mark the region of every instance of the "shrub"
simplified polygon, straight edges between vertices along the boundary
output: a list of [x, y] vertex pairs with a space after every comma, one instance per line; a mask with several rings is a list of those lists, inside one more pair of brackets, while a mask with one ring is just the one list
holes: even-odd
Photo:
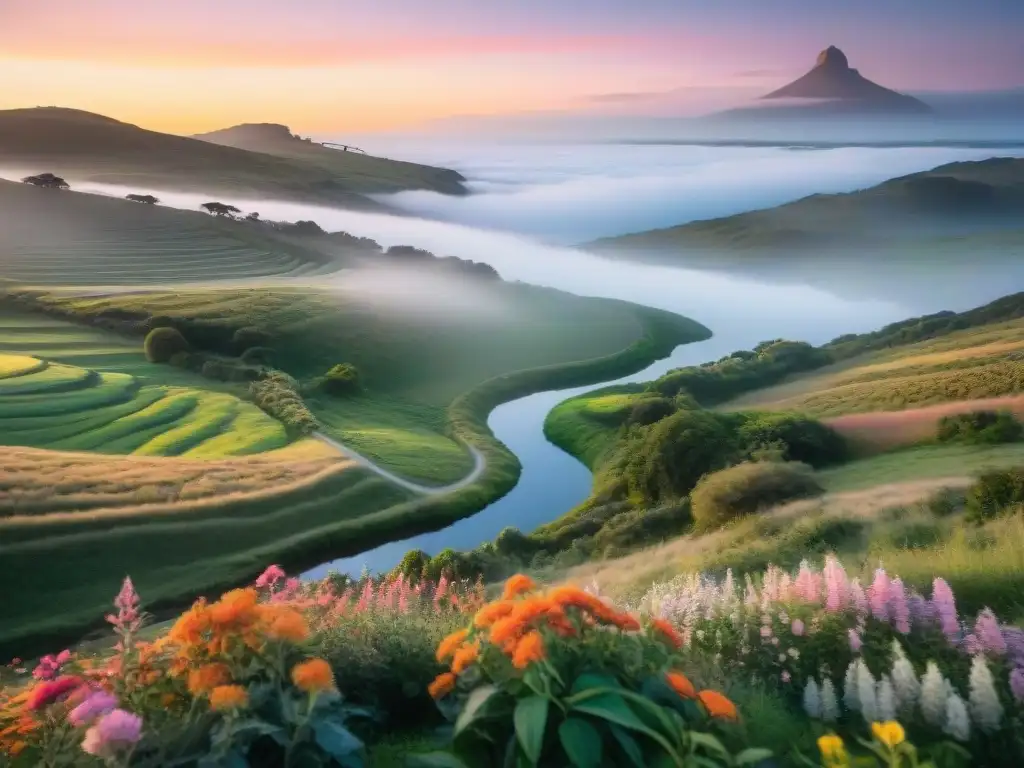
[[170, 357], [169, 364], [182, 369], [200, 372], [206, 360], [205, 356], [192, 352], [177, 352]]
[[1024, 435], [1024, 426], [1008, 411], [999, 412], [980, 410], [967, 413], [944, 416], [938, 424], [937, 439], [941, 442], [961, 442], [973, 444], [1000, 444], [1020, 441]]
[[147, 335], [144, 342], [145, 355], [150, 362], [159, 363], [169, 362], [170, 358], [177, 353], [189, 351], [189, 345], [185, 338], [177, 329], [170, 327], [161, 327], [152, 329]]
[[273, 364], [275, 353], [273, 348], [261, 346], [256, 346], [245, 349], [240, 356], [241, 362], [252, 364], [252, 363], [265, 365], [269, 365]]
[[783, 460], [805, 463], [816, 468], [842, 462], [848, 458], [847, 446], [844, 440], [835, 430], [816, 420], [797, 415], [781, 413], [751, 413], [741, 415], [743, 420], [738, 429], [738, 441], [749, 455], [755, 450], [773, 447], [781, 448]]
[[651, 397], [640, 401], [631, 410], [625, 423], [627, 428], [632, 425], [649, 426], [674, 413], [678, 409], [671, 399], [663, 397]]
[[358, 393], [361, 389], [360, 375], [355, 366], [349, 363], [342, 363], [334, 366], [325, 374], [323, 385], [325, 390], [334, 395], [348, 395]]
[[319, 422], [306, 405], [298, 390], [298, 385], [295, 379], [280, 371], [275, 371], [250, 384], [250, 395], [256, 405], [273, 417], [281, 421], [291, 435], [307, 435], [319, 429]]
[[1024, 469], [1014, 469], [990, 471], [981, 474], [969, 488], [966, 495], [966, 519], [973, 522], [978, 522], [1000, 516], [1024, 504]]
[[695, 525], [702, 530], [710, 530], [732, 520], [787, 501], [819, 495], [824, 492], [806, 465], [798, 463], [760, 463], [748, 462], [709, 475], [701, 479], [691, 493], [691, 509]]
[[260, 328], [253, 326], [247, 326], [238, 329], [233, 333], [231, 342], [236, 352], [241, 353], [252, 347], [268, 347], [272, 341], [272, 335]]
[[201, 366], [201, 374], [206, 378], [219, 381], [228, 381], [230, 374], [230, 369], [225, 363], [219, 360], [208, 360]]

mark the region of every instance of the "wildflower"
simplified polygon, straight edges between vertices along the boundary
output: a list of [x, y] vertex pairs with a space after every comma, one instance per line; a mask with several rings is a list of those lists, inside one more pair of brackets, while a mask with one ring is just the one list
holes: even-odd
[[190, 671], [188, 675], [188, 690], [194, 696], [199, 696], [207, 694], [216, 687], [225, 685], [230, 682], [231, 677], [229, 668], [224, 663], [211, 663]]
[[821, 590], [821, 579], [820, 575], [814, 573], [806, 560], [801, 562], [798, 574], [794, 586], [798, 598], [804, 602], [810, 603], [814, 603], [818, 601]]
[[867, 723], [879, 719], [879, 710], [877, 692], [877, 683], [864, 661], [859, 661], [856, 680], [857, 696], [860, 706], [860, 711]]
[[985, 658], [981, 656], [975, 656], [973, 660], [969, 680], [969, 695], [970, 713], [974, 721], [983, 731], [993, 732], [999, 729], [1004, 712], [994, 685], [994, 680]]
[[916, 704], [920, 693], [920, 686], [913, 666], [907, 658], [898, 641], [894, 640], [892, 645], [894, 660], [891, 672], [891, 676], [897, 707], [902, 712], [910, 712]]
[[242, 626], [248, 625], [256, 618], [258, 597], [256, 591], [250, 588], [232, 590], [222, 595], [219, 601], [211, 605], [209, 609], [210, 622], [217, 627]]
[[239, 685], [222, 685], [214, 688], [210, 694], [210, 708], [216, 711], [225, 711], [241, 709], [248, 705], [249, 699], [247, 690], [243, 687]]
[[810, 679], [805, 686], [803, 694], [803, 707], [808, 716], [814, 719], [821, 719], [822, 713], [822, 705], [819, 687], [814, 679]]
[[734, 704], [725, 696], [717, 691], [709, 690], [705, 690], [698, 693], [698, 698], [708, 712], [710, 716], [717, 719], [730, 720], [734, 720], [738, 719], [738, 713]]
[[825, 722], [831, 723], [837, 721], [839, 714], [839, 705], [834, 685], [827, 676], [823, 681], [820, 688], [821, 708], [821, 719]]
[[68, 716], [68, 720], [73, 726], [78, 727], [89, 725], [97, 718], [111, 711], [117, 707], [118, 701], [115, 696], [105, 691], [96, 691], [90, 695], [81, 703], [71, 710]]
[[684, 699], [696, 699], [698, 695], [696, 689], [692, 683], [686, 676], [679, 672], [675, 671], [671, 671], [666, 674], [666, 681], [670, 688], [679, 696]]
[[799, 637], [804, 635], [805, 630], [805, 626], [803, 621], [799, 619], [794, 619], [791, 625], [791, 630], [793, 635]]
[[990, 609], [986, 608], [978, 616], [975, 627], [975, 634], [978, 638], [982, 647], [986, 652], [997, 655], [1004, 655], [1008, 649], [995, 614]]
[[877, 695], [878, 717], [886, 721], [894, 720], [896, 716], [896, 698], [891, 680], [888, 676], [885, 676], [878, 682]]
[[945, 709], [943, 731], [958, 741], [965, 742], [970, 739], [970, 719], [966, 705], [959, 695], [954, 692], [948, 696]]
[[286, 608], [276, 612], [266, 630], [267, 635], [272, 638], [293, 642], [302, 642], [309, 636], [309, 628], [304, 618], [297, 610]]
[[651, 623], [652, 628], [672, 647], [678, 650], [683, 647], [682, 639], [671, 624], [664, 619], [658, 618], [654, 618]]
[[285, 572], [279, 565], [269, 565], [255, 581], [254, 586], [258, 588], [273, 587], [282, 579], [286, 576]]
[[319, 658], [314, 658], [298, 664], [292, 669], [291, 678], [296, 687], [308, 693], [327, 691], [335, 688], [333, 672], [327, 662]]
[[849, 757], [842, 740], [839, 736], [832, 734], [822, 736], [818, 739], [817, 743], [825, 768], [843, 768], [849, 765]]
[[1016, 667], [1010, 674], [1009, 682], [1011, 691], [1018, 703], [1024, 703], [1024, 668]]
[[428, 687], [428, 692], [432, 698], [440, 698], [451, 692], [454, 688], [456, 683], [456, 676], [449, 672], [438, 675], [435, 679]]
[[464, 643], [467, 638], [469, 633], [469, 629], [460, 629], [444, 638], [438, 646], [436, 654], [436, 658], [440, 663], [453, 656], [456, 650]]
[[523, 574], [515, 574], [506, 581], [501, 599], [510, 599], [532, 591], [536, 589], [536, 584], [532, 579]]
[[515, 607], [515, 603], [511, 601], [497, 601], [483, 606], [476, 614], [473, 621], [474, 626], [478, 628], [486, 628], [492, 626], [496, 621], [509, 615]]
[[1024, 631], [1016, 627], [1003, 627], [1002, 633], [1007, 655], [1012, 662], [1019, 666], [1024, 666]]
[[898, 577], [890, 581], [888, 593], [888, 609], [894, 626], [899, 633], [906, 634], [910, 633], [910, 614], [906, 591], [901, 580]]
[[788, 684], [791, 680], [791, 675], [788, 670], [784, 670], [780, 675], [780, 680], [784, 683]]
[[114, 601], [114, 605], [118, 610], [118, 614], [106, 616], [106, 620], [122, 633], [128, 633], [137, 631], [141, 625], [141, 616], [139, 610], [140, 599], [130, 578], [126, 576], [119, 592]]
[[66, 696], [83, 684], [83, 680], [78, 676], [61, 676], [55, 680], [41, 682], [33, 688], [26, 704], [28, 709], [34, 711], [44, 708]]
[[[33, 671], [32, 675], [35, 679], [42, 680], [50, 680], [57, 676], [61, 667], [70, 660], [71, 654], [69, 650], [66, 649], [57, 655], [48, 655], [43, 657]], [[9, 665], [13, 667], [20, 663], [21, 659], [14, 659]]]
[[932, 602], [939, 618], [940, 628], [949, 639], [954, 640], [959, 636], [960, 629], [953, 592], [946, 581], [937, 577], [933, 582], [933, 591]]
[[186, 645], [193, 645], [199, 642], [205, 632], [209, 631], [211, 625], [209, 608], [203, 600], [199, 600], [187, 611], [179, 617], [167, 635], [170, 642]]
[[905, 732], [903, 727], [897, 722], [893, 720], [889, 720], [885, 722], [875, 722], [871, 724], [872, 733], [876, 740], [883, 744], [891, 750], [905, 741]]
[[855, 610], [857, 617], [862, 620], [867, 616], [869, 608], [869, 602], [865, 591], [859, 579], [853, 579], [850, 584], [850, 590], [851, 602]]
[[875, 619], [887, 622], [889, 619], [889, 589], [890, 585], [888, 576], [883, 568], [878, 568], [875, 572], [874, 580], [868, 589], [868, 596], [871, 612]]
[[860, 659], [852, 661], [848, 667], [844, 679], [844, 701], [846, 708], [852, 711], [859, 711], [860, 707], [857, 684], [857, 676]]
[[120, 750], [133, 745], [139, 741], [143, 724], [141, 717], [121, 709], [114, 709], [100, 718], [94, 725], [87, 730], [81, 747], [86, 753], [99, 757], [108, 757]]
[[945, 721], [947, 708], [948, 688], [947, 684], [937, 665], [934, 661], [929, 661], [921, 680], [920, 701], [922, 714], [926, 722], [933, 726], [938, 727], [942, 726]]
[[850, 650], [854, 653], [859, 653], [862, 646], [862, 640], [859, 632], [856, 629], [852, 628], [848, 630], [848, 639]]
[[544, 652], [543, 641], [540, 633], [535, 630], [525, 635], [516, 645], [513, 655], [513, 665], [518, 669], [524, 669], [532, 662], [540, 660], [544, 658]]
[[478, 658], [479, 652], [479, 647], [477, 643], [464, 645], [455, 652], [452, 662], [452, 672], [458, 675], [465, 671]]

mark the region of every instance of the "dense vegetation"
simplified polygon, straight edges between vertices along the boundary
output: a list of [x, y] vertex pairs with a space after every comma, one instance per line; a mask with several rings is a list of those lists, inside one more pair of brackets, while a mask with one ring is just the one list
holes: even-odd
[[984, 445], [1016, 442], [1024, 438], [1024, 426], [1010, 412], [973, 411], [968, 413], [945, 416], [939, 422], [937, 438], [940, 442], [961, 442]]

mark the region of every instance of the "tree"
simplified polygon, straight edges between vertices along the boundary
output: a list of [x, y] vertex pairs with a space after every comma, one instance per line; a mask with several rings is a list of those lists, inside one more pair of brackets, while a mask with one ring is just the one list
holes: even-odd
[[231, 217], [235, 214], [241, 213], [240, 209], [234, 206], [219, 202], [213, 201], [202, 204], [200, 207], [213, 215], [220, 217]]
[[245, 218], [249, 221], [257, 222], [260, 221], [260, 214], [257, 212], [250, 212]]
[[43, 188], [56, 189], [69, 189], [70, 185], [61, 177], [56, 176], [51, 173], [44, 173], [39, 175], [24, 177], [21, 182]]
[[189, 344], [182, 334], [177, 329], [170, 327], [160, 327], [152, 330], [147, 334], [144, 343], [145, 355], [150, 362], [159, 363], [169, 362], [172, 356], [180, 352], [188, 352]]
[[159, 203], [159, 199], [151, 195], [128, 194], [126, 196], [126, 200], [149, 205], [155, 205]]
[[324, 380], [324, 389], [331, 394], [338, 395], [348, 395], [358, 393], [361, 389], [361, 382], [359, 373], [356, 367], [350, 363], [342, 363], [334, 366], [326, 373]]

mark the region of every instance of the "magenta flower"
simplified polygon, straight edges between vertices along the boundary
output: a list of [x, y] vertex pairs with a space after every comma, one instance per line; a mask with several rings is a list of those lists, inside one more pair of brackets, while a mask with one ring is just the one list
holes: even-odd
[[91, 724], [95, 719], [112, 711], [117, 707], [118, 701], [116, 697], [105, 691], [96, 691], [68, 713], [68, 720], [72, 725], [79, 727]]
[[282, 579], [286, 577], [285, 571], [279, 566], [274, 564], [267, 567], [256, 580], [254, 585], [258, 588], [273, 587]]
[[855, 629], [852, 628], [848, 630], [849, 647], [853, 653], [859, 653], [863, 644], [859, 632]]
[[81, 748], [89, 754], [100, 757], [108, 757], [136, 744], [141, 739], [142, 718], [122, 709], [114, 709], [101, 717], [86, 733]]
[[794, 590], [797, 598], [804, 602], [811, 603], [815, 603], [819, 601], [821, 590], [821, 575], [813, 572], [807, 562], [803, 561], [800, 566], [798, 574], [794, 584]]
[[888, 598], [888, 609], [897, 632], [907, 635], [910, 631], [910, 614], [906, 591], [901, 580], [897, 577], [889, 583]]
[[51, 655], [44, 656], [31, 674], [35, 679], [42, 680], [52, 680], [59, 674], [61, 667], [69, 661], [71, 657], [70, 651], [66, 649], [55, 656]]
[[953, 592], [946, 581], [937, 577], [933, 582], [933, 589], [932, 602], [939, 619], [941, 630], [951, 640], [958, 639], [960, 632], [960, 627]]
[[975, 627], [975, 633], [984, 651], [997, 655], [1004, 655], [1007, 651], [1007, 646], [995, 615], [990, 609], [986, 608], [979, 615]]
[[794, 619], [791, 625], [791, 629], [792, 633], [796, 636], [803, 636], [805, 630], [805, 626], [803, 621], [799, 619]]
[[119, 592], [114, 601], [114, 605], [118, 611], [116, 615], [112, 614], [106, 616], [106, 620], [117, 630], [121, 633], [131, 633], [136, 631], [140, 628], [142, 621], [139, 609], [140, 599], [134, 588], [131, 578], [126, 576]]
[[852, 603], [858, 618], [863, 619], [867, 616], [869, 609], [869, 602], [864, 589], [860, 583], [859, 579], [854, 579], [850, 584], [850, 594]]
[[889, 618], [889, 579], [886, 571], [882, 568], [878, 568], [875, 572], [874, 580], [868, 589], [868, 598], [871, 612], [875, 619], [888, 622]]
[[849, 592], [849, 585], [846, 573], [836, 557], [830, 554], [826, 559], [824, 573], [826, 593], [826, 611], [831, 612], [839, 612], [845, 608]]

